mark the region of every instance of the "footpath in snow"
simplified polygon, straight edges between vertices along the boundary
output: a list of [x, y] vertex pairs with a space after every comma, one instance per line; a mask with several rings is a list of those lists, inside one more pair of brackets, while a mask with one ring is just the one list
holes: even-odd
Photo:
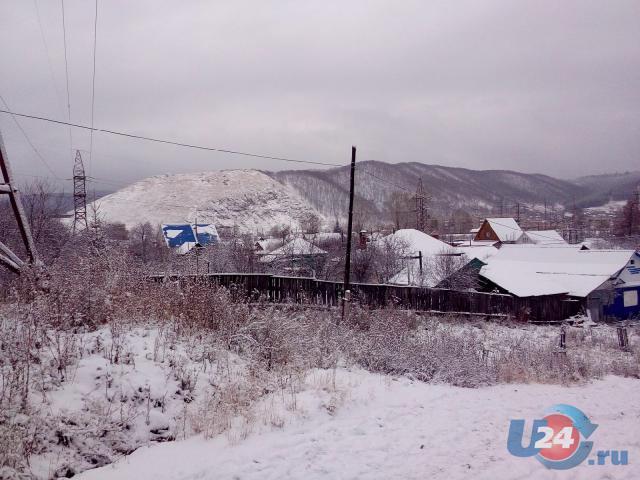
[[[405, 378], [393, 379], [360, 371], [338, 371], [334, 384], [327, 371], [313, 371], [307, 381], [317, 386], [298, 393], [294, 409], [281, 427], [270, 425], [244, 439], [225, 435], [207, 441], [200, 437], [143, 447], [112, 465], [86, 472], [79, 477], [85, 480], [114, 479], [190, 480], [195, 479], [448, 479], [640, 479], [640, 380], [611, 377], [582, 386], [568, 387], [541, 385], [504, 385], [475, 389], [467, 389], [414, 382]], [[510, 455], [506, 447], [509, 420], [516, 417], [530, 420], [541, 417], [546, 408], [558, 403], [571, 404], [581, 409], [599, 426], [593, 435], [594, 449], [629, 450], [629, 466], [591, 466], [586, 463], [568, 471], [549, 471], [534, 458], [517, 458]]]

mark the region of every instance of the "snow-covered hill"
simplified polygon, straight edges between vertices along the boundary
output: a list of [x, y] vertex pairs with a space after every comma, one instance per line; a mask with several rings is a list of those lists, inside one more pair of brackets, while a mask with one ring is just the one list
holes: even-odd
[[[515, 208], [516, 201], [533, 209], [537, 205], [562, 205], [584, 196], [586, 189], [573, 183], [544, 175], [495, 170], [474, 170], [417, 163], [403, 163], [393, 164], [377, 161], [361, 161], [356, 169], [356, 201], [374, 213], [383, 211], [393, 192], [404, 192], [412, 195], [417, 187], [418, 179], [422, 178], [425, 190], [430, 197], [430, 207], [433, 212], [449, 214], [455, 208], [488, 210], [497, 208], [501, 201], [509, 208]], [[290, 170], [270, 173], [273, 177], [304, 195], [316, 208], [328, 216], [344, 215], [348, 204], [349, 167], [339, 167], [325, 170]]]
[[[430, 197], [430, 207], [432, 212], [449, 214], [455, 208], [488, 212], [492, 209], [497, 211], [501, 202], [509, 215], [515, 215], [516, 201], [524, 208], [544, 211], [544, 205], [552, 205], [557, 209], [575, 203], [583, 208], [601, 205], [610, 199], [627, 200], [640, 180], [640, 172], [629, 172], [622, 174], [589, 176], [574, 180], [564, 180], [544, 175], [502, 170], [473, 170], [412, 162], [392, 164], [379, 161], [363, 161], [358, 163], [356, 174], [356, 200], [361, 208], [365, 207], [375, 214], [385, 210], [385, 205], [393, 192], [414, 193], [417, 187], [418, 179], [422, 178], [425, 191]], [[321, 170], [286, 170], [268, 174], [299, 192], [328, 217], [344, 216], [348, 205], [349, 166]]]
[[241, 232], [256, 232], [267, 231], [275, 225], [284, 224], [296, 227], [307, 215], [317, 213], [310, 204], [292, 189], [278, 182], [262, 172], [254, 170], [225, 170], [191, 174], [160, 175], [147, 178], [102, 198], [97, 201], [99, 216], [106, 221], [123, 223], [129, 228], [148, 221], [152, 224], [190, 222], [197, 218], [198, 222], [214, 222], [217, 228], [235, 227]]

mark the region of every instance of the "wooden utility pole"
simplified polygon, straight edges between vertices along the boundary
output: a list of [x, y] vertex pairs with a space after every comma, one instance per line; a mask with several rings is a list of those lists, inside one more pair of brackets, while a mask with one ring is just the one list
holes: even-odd
[[350, 173], [350, 191], [348, 217], [347, 240], [345, 263], [345, 267], [343, 291], [342, 317], [344, 320], [345, 310], [345, 303], [350, 300], [350, 271], [351, 253], [352, 235], [353, 215], [354, 193], [354, 185], [356, 154], [356, 147], [352, 146], [351, 164]]
[[[37, 253], [28, 222], [25, 215], [18, 191], [13, 184], [11, 171], [4, 145], [1, 132], [0, 133], [0, 168], [2, 175], [2, 181], [0, 184], [0, 194], [8, 194], [10, 202], [22, 240], [28, 255], [30, 263], [34, 264], [38, 263]], [[2, 263], [14, 272], [19, 272], [25, 263], [7, 246], [0, 241], [0, 263]]]

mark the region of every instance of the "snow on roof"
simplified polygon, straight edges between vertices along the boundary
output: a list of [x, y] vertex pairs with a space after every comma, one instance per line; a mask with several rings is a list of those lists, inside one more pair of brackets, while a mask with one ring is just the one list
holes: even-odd
[[390, 245], [396, 248], [401, 256], [406, 257], [418, 256], [419, 251], [422, 255], [424, 264], [423, 273], [420, 274], [419, 258], [405, 258], [404, 263], [405, 267], [399, 272], [389, 279], [387, 283], [398, 285], [418, 285], [428, 287], [432, 287], [439, 282], [433, 275], [430, 268], [426, 267], [428, 259], [443, 254], [454, 254], [459, 252], [450, 245], [427, 234], [415, 229], [401, 229], [390, 235], [384, 237], [375, 241], [376, 245], [383, 246]]
[[278, 238], [269, 238], [267, 239], [259, 240], [255, 243], [261, 248], [260, 254], [267, 253], [283, 245], [283, 240]]
[[428, 267], [430, 257], [434, 258], [439, 255], [446, 254], [456, 254], [460, 252], [452, 246], [425, 233], [415, 229], [401, 229], [392, 234], [375, 241], [379, 245], [392, 245], [398, 249], [400, 255], [404, 257], [415, 257], [420, 252], [423, 258], [423, 271], [421, 275], [420, 270], [419, 258], [404, 258], [404, 268], [388, 280], [388, 283], [398, 285], [417, 285], [427, 287], [434, 287], [439, 281], [433, 274], [432, 269]]
[[488, 222], [492, 229], [500, 240], [504, 242], [509, 241], [515, 241], [519, 239], [523, 232], [517, 222], [512, 218], [486, 218], [485, 221]]
[[487, 265], [480, 270], [480, 275], [498, 285], [516, 296], [523, 297], [566, 293], [572, 296], [584, 297], [620, 271], [627, 263], [634, 252], [630, 250], [582, 250], [574, 246], [504, 245], [497, 253], [485, 261]]
[[471, 243], [462, 244], [456, 247], [456, 251], [463, 254], [471, 260], [475, 258], [479, 260], [484, 261], [492, 256], [500, 250], [494, 246], [494, 242], [469, 242]]
[[213, 243], [217, 243], [219, 239], [215, 225], [211, 224], [163, 224], [161, 227], [165, 241], [168, 247], [176, 249], [177, 253], [182, 254], [186, 253], [192, 249], [197, 243], [204, 246]]
[[183, 229], [166, 229], [168, 230], [164, 230], [165, 237], [169, 239], [173, 239], [177, 237], [179, 235], [183, 233]]
[[313, 241], [318, 242], [337, 240], [342, 240], [343, 236], [340, 232], [318, 232], [316, 233], [310, 233], [304, 234], [304, 239], [309, 239]]
[[444, 253], [451, 253], [455, 251], [450, 245], [435, 238], [421, 231], [413, 229], [402, 229], [377, 241], [391, 243], [397, 245], [404, 255], [417, 255], [419, 251], [424, 256], [431, 256]]
[[270, 262], [277, 259], [278, 257], [287, 256], [300, 256], [307, 255], [305, 256], [326, 255], [326, 251], [321, 249], [307, 241], [301, 238], [297, 238], [287, 243], [281, 247], [263, 256], [260, 262]]
[[567, 243], [561, 235], [557, 231], [553, 230], [529, 230], [524, 232], [524, 236], [532, 243], [540, 245], [567, 245]]

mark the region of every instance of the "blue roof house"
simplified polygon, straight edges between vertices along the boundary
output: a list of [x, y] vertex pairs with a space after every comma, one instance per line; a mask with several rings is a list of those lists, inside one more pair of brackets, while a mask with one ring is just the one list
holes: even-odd
[[165, 241], [168, 247], [173, 249], [179, 254], [183, 254], [187, 253], [196, 246], [205, 246], [219, 243], [219, 237], [216, 228], [213, 224], [163, 224], [161, 227]]

